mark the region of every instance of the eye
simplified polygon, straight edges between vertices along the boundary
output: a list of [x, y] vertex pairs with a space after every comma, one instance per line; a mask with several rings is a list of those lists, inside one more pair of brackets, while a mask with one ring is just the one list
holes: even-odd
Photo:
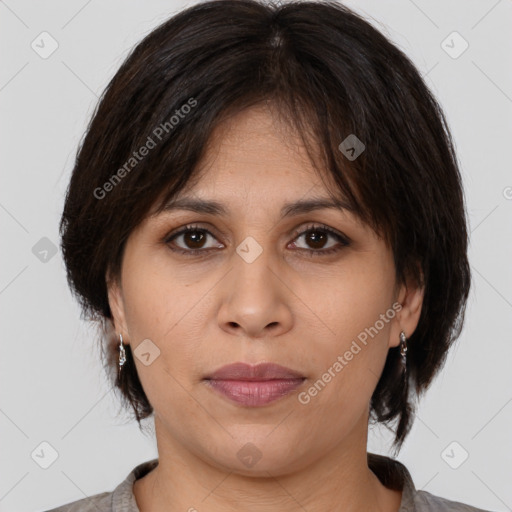
[[[313, 224], [308, 226], [305, 230], [300, 230], [295, 232], [293, 245], [297, 246], [296, 240], [304, 236], [306, 244], [313, 244], [313, 249], [303, 248], [299, 247], [298, 249], [312, 255], [322, 255], [331, 254], [340, 250], [350, 244], [349, 238], [326, 226]], [[170, 246], [172, 251], [191, 256], [209, 252], [217, 248], [222, 248], [222, 245], [218, 246], [205, 247], [208, 237], [216, 238], [210, 231], [197, 225], [188, 225], [176, 233], [172, 233], [163, 241]], [[326, 248], [322, 248], [329, 238], [335, 239], [338, 243]], [[176, 240], [182, 239], [182, 245], [177, 244]]]
[[[312, 255], [322, 255], [331, 254], [339, 251], [346, 246], [350, 245], [350, 241], [347, 237], [328, 227], [323, 225], [317, 225], [313, 224], [308, 226], [305, 230], [297, 231], [294, 236], [298, 238], [304, 237], [307, 244], [312, 244], [314, 248], [311, 250], [299, 248], [301, 250], [303, 250]], [[338, 243], [325, 249], [321, 248], [329, 238], [334, 238]], [[295, 241], [293, 245], [297, 245]]]
[[178, 238], [183, 237], [183, 242], [185, 243], [185, 247], [170, 247], [173, 251], [184, 254], [193, 255], [200, 253], [208, 252], [213, 248], [203, 248], [206, 240], [208, 236], [214, 238], [214, 235], [206, 229], [195, 225], [187, 225], [186, 227], [166, 238], [165, 243], [169, 244]]

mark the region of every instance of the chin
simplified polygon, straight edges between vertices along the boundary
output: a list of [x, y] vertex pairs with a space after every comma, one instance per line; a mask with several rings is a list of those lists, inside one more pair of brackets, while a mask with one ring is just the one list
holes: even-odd
[[285, 440], [275, 439], [270, 442], [266, 428], [263, 435], [251, 437], [247, 435], [243, 441], [235, 441], [228, 446], [220, 447], [212, 454], [211, 445], [208, 451], [208, 457], [215, 466], [222, 470], [250, 477], [265, 477], [285, 475], [293, 472], [308, 464], [305, 455], [297, 449], [298, 443], [289, 438]]

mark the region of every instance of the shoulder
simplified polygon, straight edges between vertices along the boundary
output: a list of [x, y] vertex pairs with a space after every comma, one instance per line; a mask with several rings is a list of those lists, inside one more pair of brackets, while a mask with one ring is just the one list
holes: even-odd
[[[427, 512], [431, 511], [442, 512], [493, 512], [491, 511], [477, 508], [461, 502], [451, 500], [434, 495], [426, 491], [414, 491], [414, 504], [415, 508], [411, 509], [420, 512]], [[408, 508], [404, 508], [404, 512], [407, 512]]]
[[112, 512], [113, 508], [112, 504], [113, 492], [105, 492], [85, 498], [45, 511], [46, 512]]
[[426, 491], [416, 489], [411, 474], [405, 465], [399, 461], [386, 456], [372, 453], [368, 453], [368, 464], [370, 468], [377, 476], [383, 485], [391, 489], [402, 490], [402, 498], [400, 507], [398, 512], [494, 512], [471, 506], [461, 502], [451, 500], [434, 495]]
[[139, 512], [133, 490], [133, 484], [137, 478], [141, 478], [158, 465], [158, 459], [157, 458], [142, 463], [136, 466], [114, 490], [109, 492], [104, 492], [68, 503], [44, 512]]

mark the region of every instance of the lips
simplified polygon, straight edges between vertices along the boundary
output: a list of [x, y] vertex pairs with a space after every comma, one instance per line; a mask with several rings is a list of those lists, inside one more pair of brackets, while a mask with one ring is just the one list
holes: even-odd
[[281, 379], [302, 379], [305, 377], [298, 372], [286, 367], [273, 363], [261, 363], [257, 365], [251, 365], [241, 362], [230, 364], [222, 367], [205, 378], [208, 380], [222, 380], [255, 381], [261, 381]]
[[273, 363], [262, 363], [255, 366], [242, 363], [235, 363], [220, 368], [204, 379], [209, 388], [238, 405], [253, 407], [265, 405], [287, 395], [303, 384], [306, 378], [296, 371]]

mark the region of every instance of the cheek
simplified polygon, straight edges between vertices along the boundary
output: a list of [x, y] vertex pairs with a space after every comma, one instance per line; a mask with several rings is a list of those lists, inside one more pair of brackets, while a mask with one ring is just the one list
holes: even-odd
[[142, 242], [138, 247], [134, 241], [131, 251], [127, 251], [126, 258], [123, 264], [123, 285], [126, 319], [131, 334], [137, 341], [146, 338], [154, 339], [156, 343], [163, 338], [164, 333], [170, 331], [183, 315], [182, 311], [186, 306], [187, 299], [186, 294], [187, 288], [181, 282], [176, 270], [165, 259], [165, 251], [146, 249]]
[[[369, 337], [365, 345], [357, 338], [358, 330], [353, 331], [357, 335], [339, 338], [331, 346], [323, 346], [320, 351], [316, 346], [315, 353], [315, 367], [319, 372], [311, 378], [308, 387], [297, 397], [303, 423], [314, 422], [321, 418], [329, 418], [328, 424], [324, 425], [323, 430], [324, 442], [328, 444], [339, 439], [340, 435], [351, 431], [369, 407], [369, 402], [376, 386], [385, 361], [387, 349], [385, 329], [373, 338]], [[311, 434], [315, 436], [315, 429]]]
[[160, 331], [170, 319], [168, 315], [172, 315], [172, 303], [164, 292], [166, 288], [164, 282], [149, 272], [144, 272], [144, 269], [138, 269], [136, 273], [132, 274], [129, 278], [125, 280], [125, 305], [126, 319], [131, 335], [137, 342], [145, 338], [153, 339], [156, 341], [160, 339]]
[[391, 306], [393, 298], [392, 294], [393, 274], [387, 274], [382, 267], [367, 265], [366, 269], [375, 269], [360, 272], [358, 268], [334, 281], [320, 293], [317, 291], [310, 296], [316, 310], [322, 312], [321, 317], [315, 321], [318, 326], [318, 335], [311, 338], [314, 349], [304, 356], [308, 356], [312, 366], [317, 372], [303, 399], [319, 414], [327, 413], [330, 406], [346, 412], [345, 417], [353, 417], [366, 406], [374, 390], [385, 361], [388, 350], [389, 332], [395, 313]]
[[[392, 308], [394, 275], [383, 260], [372, 261], [364, 255], [356, 259], [347, 267], [316, 280], [314, 285], [306, 280], [302, 281], [301, 286], [294, 289], [298, 296], [306, 298], [305, 302], [308, 307], [306, 311], [307, 330], [303, 331], [306, 337], [312, 334], [315, 347], [320, 349], [323, 365], [327, 362], [323, 357], [341, 354], [350, 347], [351, 341], [361, 335], [364, 339], [364, 334], [388, 311], [391, 319], [394, 312]], [[389, 323], [378, 322], [378, 336], [372, 339], [383, 340], [387, 334]], [[365, 349], [365, 354], [372, 351]]]
[[[197, 376], [205, 369], [200, 367], [201, 341], [204, 337], [204, 325], [209, 301], [207, 297], [198, 302], [210, 285], [204, 291], [202, 285], [192, 285], [193, 279], [189, 275], [190, 281], [184, 281], [183, 276], [169, 275], [169, 265], [162, 265], [161, 261], [139, 258], [140, 264], [133, 258], [126, 261], [123, 284], [126, 320], [138, 375], [150, 402], [155, 405], [161, 395], [170, 396], [179, 401], [183, 391], [183, 387], [187, 388], [192, 375]], [[146, 345], [140, 345], [144, 340], [151, 340], [150, 344], [144, 341], [149, 348], [151, 364], [147, 365], [138, 356]], [[196, 322], [197, 318], [202, 319], [202, 323]]]

